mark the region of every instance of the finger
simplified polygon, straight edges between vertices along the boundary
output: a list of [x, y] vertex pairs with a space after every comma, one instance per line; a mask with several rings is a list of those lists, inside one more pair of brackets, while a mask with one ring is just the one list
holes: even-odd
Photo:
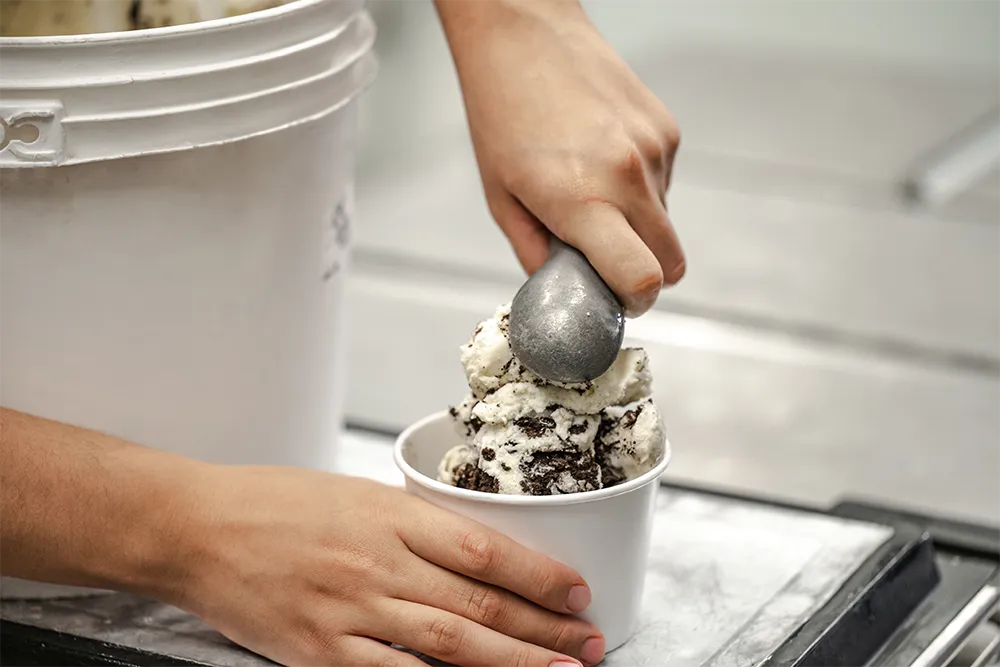
[[652, 124], [635, 126], [632, 133], [636, 141], [635, 151], [623, 160], [615, 193], [610, 199], [624, 214], [629, 223], [659, 262], [665, 283], [669, 285], [675, 284], [683, 277], [686, 267], [685, 257], [679, 239], [667, 213], [665, 197], [669, 182], [672, 161], [678, 139], [676, 131], [669, 133], [656, 131]]
[[568, 213], [564, 219], [554, 224], [550, 220], [550, 228], [565, 242], [581, 251], [587, 258], [604, 280], [622, 301], [628, 316], [636, 317], [648, 311], [655, 302], [663, 283], [663, 271], [656, 256], [630, 225], [620, 210], [612, 204], [602, 199], [593, 198], [583, 202]]
[[511, 637], [578, 658], [589, 664], [596, 664], [604, 657], [605, 640], [597, 628], [579, 618], [546, 610], [506, 590], [488, 585], [428, 563], [421, 563], [412, 577], [408, 577], [400, 593], [404, 599], [444, 610], [461, 616]]
[[664, 284], [675, 285], [683, 276], [686, 269], [686, 260], [679, 239], [663, 204], [650, 188], [646, 187], [629, 195], [623, 193], [621, 200], [629, 202], [626, 213], [628, 222], [656, 258], [661, 268]]
[[501, 634], [458, 615], [413, 602], [387, 599], [381, 602], [377, 615], [382, 624], [371, 633], [440, 660], [465, 667], [495, 667], [499, 665], [516, 665], [520, 667], [581, 667], [576, 659]]
[[630, 134], [633, 138], [635, 151], [642, 160], [644, 168], [641, 172], [629, 168], [629, 158], [625, 159], [623, 167], [620, 171], [626, 178], [630, 177], [643, 185], [648, 181], [658, 200], [665, 201], [665, 192], [668, 188], [673, 157], [673, 152], [670, 148], [670, 139], [657, 129], [651, 118], [644, 121], [636, 121]]
[[645, 110], [644, 118], [646, 122], [634, 133], [638, 151], [649, 160], [652, 173], [656, 176], [657, 198], [663, 201], [671, 181], [673, 164], [681, 139], [679, 128], [674, 118], [660, 100], [643, 86], [638, 86], [641, 92], [635, 102], [637, 107]]
[[657, 144], [656, 153], [650, 161], [651, 166], [650, 170], [651, 184], [654, 197], [665, 209], [666, 205], [666, 198], [672, 178], [674, 156], [676, 152], [676, 146], [671, 143], [677, 135], [665, 135]]
[[470, 519], [440, 509], [421, 501], [412, 505], [416, 511], [410, 521], [401, 522], [400, 538], [415, 555], [451, 571], [500, 587], [553, 611], [561, 613], [579, 613], [590, 604], [590, 590], [580, 575], [572, 569], [532, 550], [497, 532]]
[[509, 193], [503, 190], [495, 190], [487, 194], [490, 211], [498, 225], [507, 237], [524, 270], [530, 275], [537, 271], [548, 257], [549, 233], [543, 224]]
[[[350, 665], [352, 667], [427, 667], [426, 663], [410, 654], [394, 648], [378, 640], [365, 637], [353, 636], [348, 636], [340, 639], [338, 643], [338, 655], [334, 664], [343, 665]], [[329, 658], [321, 664], [330, 665]]]

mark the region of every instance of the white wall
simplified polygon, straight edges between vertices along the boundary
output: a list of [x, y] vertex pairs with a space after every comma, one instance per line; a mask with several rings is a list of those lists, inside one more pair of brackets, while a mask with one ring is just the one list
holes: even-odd
[[957, 69], [987, 73], [1000, 73], [1000, 4], [991, 0], [583, 0], [584, 7], [609, 40], [629, 58], [637, 59], [657, 50], [694, 44], [723, 46], [738, 49], [814, 56], [819, 55], [897, 63], [908, 67]]

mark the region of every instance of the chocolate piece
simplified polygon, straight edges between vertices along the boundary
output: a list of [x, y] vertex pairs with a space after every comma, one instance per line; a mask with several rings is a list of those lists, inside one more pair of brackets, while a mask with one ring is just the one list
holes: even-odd
[[543, 436], [551, 430], [555, 428], [556, 424], [552, 417], [541, 416], [537, 417], [520, 417], [514, 420], [515, 425], [522, 429], [529, 438], [537, 438]]
[[468, 399], [460, 406], [452, 406], [448, 409], [449, 414], [458, 426], [461, 433], [467, 438], [471, 439], [483, 426], [483, 421], [470, 412], [476, 404]]
[[601, 483], [603, 488], [611, 487], [626, 481], [626, 476], [620, 468], [610, 464], [608, 455], [612, 447], [616, 446], [619, 442], [609, 440], [610, 433], [616, 422], [614, 418], [603, 413], [594, 443], [594, 456], [601, 470]]
[[522, 462], [519, 467], [525, 478], [520, 485], [523, 492], [529, 495], [550, 495], [560, 493], [571, 493], [601, 489], [601, 470], [590, 452], [581, 453], [575, 450], [560, 451], [537, 452]]
[[622, 423], [626, 429], [630, 429], [634, 427], [639, 416], [642, 412], [645, 405], [642, 402], [633, 408], [625, 412], [621, 419]]
[[455, 471], [454, 485], [461, 488], [489, 493], [499, 493], [499, 483], [495, 478], [481, 470], [476, 466], [472, 464], [464, 464]]

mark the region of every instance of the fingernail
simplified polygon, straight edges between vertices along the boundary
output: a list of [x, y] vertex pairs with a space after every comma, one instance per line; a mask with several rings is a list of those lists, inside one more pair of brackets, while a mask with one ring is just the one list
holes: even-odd
[[574, 585], [571, 588], [566, 600], [566, 606], [569, 611], [573, 613], [578, 613], [583, 611], [591, 604], [591, 594], [589, 588], [583, 585]]
[[578, 662], [560, 658], [554, 662], [550, 663], [550, 667], [582, 667]]
[[605, 641], [603, 637], [590, 637], [582, 645], [580, 656], [583, 661], [590, 664], [595, 665], [601, 661], [605, 655]]

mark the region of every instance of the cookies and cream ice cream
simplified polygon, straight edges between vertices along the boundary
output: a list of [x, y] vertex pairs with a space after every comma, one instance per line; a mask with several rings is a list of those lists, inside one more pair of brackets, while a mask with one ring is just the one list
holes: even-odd
[[458, 487], [488, 492], [521, 495], [551, 495], [602, 489], [636, 477], [655, 467], [665, 454], [665, 437], [662, 421], [651, 396], [651, 378], [646, 351], [636, 348], [623, 348], [609, 370], [591, 382], [569, 384], [547, 381], [528, 369], [513, 355], [509, 342], [509, 305], [503, 305], [493, 317], [479, 324], [468, 343], [461, 348], [461, 357], [471, 394], [450, 411], [464, 443], [451, 449], [439, 463], [438, 480]]
[[282, 5], [289, 0], [0, 0], [0, 36], [49, 36], [100, 33], [172, 26], [241, 15]]

